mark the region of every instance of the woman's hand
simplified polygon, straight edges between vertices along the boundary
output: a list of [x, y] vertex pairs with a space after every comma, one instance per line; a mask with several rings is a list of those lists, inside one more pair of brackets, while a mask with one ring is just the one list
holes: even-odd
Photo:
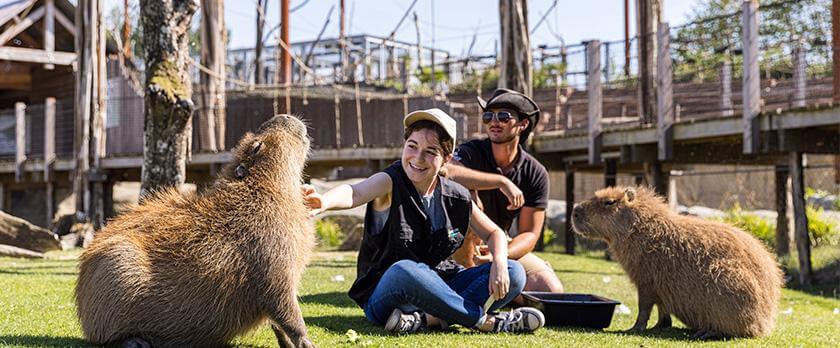
[[305, 205], [310, 209], [310, 217], [315, 216], [325, 210], [322, 195], [318, 193], [312, 185], [304, 184], [301, 187], [301, 193], [302, 193]]
[[489, 278], [489, 292], [491, 297], [497, 300], [504, 298], [508, 294], [510, 282], [509, 277], [507, 260], [505, 259], [500, 260], [496, 259], [491, 266]]
[[489, 253], [489, 247], [485, 244], [480, 245], [475, 246], [476, 251], [472, 258], [475, 265], [479, 265], [491, 262], [493, 260], [493, 256]]
[[509, 205], [507, 207], [508, 210], [514, 210], [518, 209], [522, 207], [524, 203], [524, 195], [522, 191], [511, 181], [505, 177], [502, 181], [502, 183], [499, 188], [502, 193], [507, 197], [509, 201]]

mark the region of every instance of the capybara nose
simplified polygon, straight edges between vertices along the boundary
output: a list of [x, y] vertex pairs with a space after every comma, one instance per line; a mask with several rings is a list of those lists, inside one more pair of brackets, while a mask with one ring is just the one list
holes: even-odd
[[575, 205], [573, 209], [572, 216], [575, 219], [580, 219], [583, 213], [582, 212], [582, 207], [579, 205]]

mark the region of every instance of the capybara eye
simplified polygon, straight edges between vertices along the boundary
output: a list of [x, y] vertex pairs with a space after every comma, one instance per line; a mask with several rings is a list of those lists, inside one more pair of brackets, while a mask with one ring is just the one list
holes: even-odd
[[236, 178], [241, 179], [247, 176], [248, 172], [247, 168], [244, 165], [240, 164], [234, 169], [234, 174]]
[[610, 199], [605, 201], [605, 206], [609, 207], [610, 206], [614, 205], [617, 201], [613, 199]]

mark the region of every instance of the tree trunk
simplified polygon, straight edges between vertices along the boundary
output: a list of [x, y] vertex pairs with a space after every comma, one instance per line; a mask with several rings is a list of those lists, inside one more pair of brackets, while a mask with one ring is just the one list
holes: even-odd
[[186, 162], [191, 133], [191, 118], [194, 108], [191, 98], [191, 79], [187, 68], [189, 24], [198, 6], [195, 0], [167, 0], [161, 1], [141, 0], [140, 4], [144, 38], [145, 70], [146, 76], [144, 122], [144, 159], [141, 174], [141, 194], [144, 195], [163, 186], [176, 186], [184, 183], [186, 174]]
[[527, 0], [500, 0], [500, 15], [502, 50], [500, 63], [500, 75], [498, 87], [515, 90], [530, 96], [532, 92], [532, 58], [530, 48], [527, 18]]
[[219, 151], [224, 150], [225, 117], [225, 83], [223, 78], [225, 74], [225, 42], [224, 38], [225, 32], [223, 4], [223, 0], [201, 0], [201, 64], [211, 70], [213, 74], [202, 71], [200, 75], [201, 101], [201, 107], [199, 111], [200, 143], [200, 149], [207, 151]]

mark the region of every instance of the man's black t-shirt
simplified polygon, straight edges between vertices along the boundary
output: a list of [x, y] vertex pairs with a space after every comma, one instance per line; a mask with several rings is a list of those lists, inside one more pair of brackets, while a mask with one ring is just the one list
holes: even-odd
[[[506, 173], [497, 165], [493, 156], [490, 139], [482, 140], [472, 140], [460, 145], [455, 151], [453, 158], [468, 168], [484, 172], [504, 175], [514, 183], [523, 192], [524, 200], [524, 206], [542, 209], [547, 207], [549, 192], [549, 180], [548, 173], [544, 166], [519, 145], [519, 153]], [[522, 208], [512, 211], [507, 209], [510, 200], [498, 189], [477, 191], [484, 206], [484, 212], [489, 218], [506, 231], [509, 231], [513, 221], [519, 214]]]

